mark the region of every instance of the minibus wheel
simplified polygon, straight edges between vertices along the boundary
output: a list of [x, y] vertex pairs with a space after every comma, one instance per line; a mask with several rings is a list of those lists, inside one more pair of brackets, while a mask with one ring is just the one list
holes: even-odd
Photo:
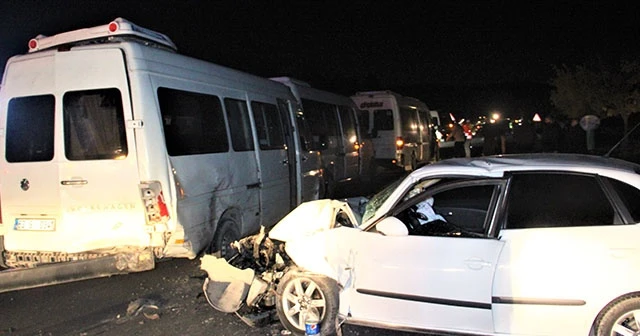
[[230, 244], [240, 239], [240, 234], [239, 230], [238, 225], [235, 220], [230, 218], [226, 218], [220, 222], [216, 233], [209, 249], [210, 253], [219, 252], [220, 256], [228, 260], [237, 253], [235, 251]]

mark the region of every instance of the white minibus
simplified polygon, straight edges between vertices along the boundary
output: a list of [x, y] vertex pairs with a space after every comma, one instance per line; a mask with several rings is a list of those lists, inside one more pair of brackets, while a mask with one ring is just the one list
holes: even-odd
[[360, 123], [371, 135], [376, 152], [376, 162], [382, 166], [394, 166], [401, 167], [407, 170], [415, 170], [418, 166], [428, 163], [436, 158], [437, 146], [431, 126], [430, 111], [426, 104], [415, 98], [403, 96], [397, 93], [388, 90], [384, 91], [378, 91], [358, 92], [351, 97], [359, 109], [364, 112], [360, 118]]
[[374, 148], [373, 144], [360, 130], [354, 102], [348, 97], [311, 87], [308, 83], [289, 77], [273, 77], [272, 80], [285, 84], [291, 89], [299, 104], [300, 109], [308, 121], [312, 138], [307, 143], [313, 149], [320, 151], [324, 168], [325, 190], [324, 197], [331, 198], [336, 190], [343, 182], [370, 179], [375, 173]]
[[1, 266], [25, 270], [0, 272], [0, 292], [80, 279], [152, 269], [159, 258], [172, 257], [194, 258], [201, 253], [218, 252], [225, 256], [230, 242], [274, 224], [299, 203], [318, 198], [323, 184], [319, 153], [302, 149], [295, 120], [305, 116], [298, 113], [296, 99], [284, 84], [178, 54], [172, 41], [166, 36], [119, 18], [106, 25], [72, 31], [49, 37], [39, 36], [29, 41], [29, 53], [9, 58], [4, 71], [0, 93], [0, 179], [1, 211], [0, 238]]

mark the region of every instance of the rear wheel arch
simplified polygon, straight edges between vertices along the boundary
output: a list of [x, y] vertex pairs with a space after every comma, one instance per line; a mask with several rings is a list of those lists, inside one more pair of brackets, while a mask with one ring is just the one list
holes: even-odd
[[594, 320], [591, 327], [590, 336], [609, 336], [611, 332], [609, 329], [613, 327], [617, 320], [621, 318], [626, 314], [632, 311], [636, 311], [640, 313], [640, 292], [632, 292], [620, 296], [612, 300], [601, 309]]

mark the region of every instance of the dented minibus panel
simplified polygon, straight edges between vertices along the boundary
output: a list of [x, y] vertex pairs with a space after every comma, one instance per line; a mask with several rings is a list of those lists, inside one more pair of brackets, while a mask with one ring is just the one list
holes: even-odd
[[[167, 37], [119, 18], [106, 25], [31, 39], [28, 54], [14, 56], [7, 62], [0, 89], [0, 167], [2, 214], [0, 229], [1, 264], [15, 270], [0, 273], [0, 292], [80, 279], [153, 269], [156, 259], [167, 257], [193, 258], [204, 253], [227, 253], [229, 243], [274, 224], [301, 202], [317, 199], [324, 184], [319, 152], [302, 149], [295, 120], [303, 117], [295, 108], [295, 98], [287, 87], [280, 83], [178, 54], [172, 41]], [[45, 266], [48, 271], [28, 272], [16, 277], [15, 269], [41, 269]]]

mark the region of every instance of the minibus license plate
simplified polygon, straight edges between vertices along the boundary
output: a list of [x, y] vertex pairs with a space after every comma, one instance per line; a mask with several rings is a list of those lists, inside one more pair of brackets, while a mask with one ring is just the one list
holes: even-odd
[[16, 218], [14, 229], [18, 231], [55, 231], [55, 219], [34, 219]]

